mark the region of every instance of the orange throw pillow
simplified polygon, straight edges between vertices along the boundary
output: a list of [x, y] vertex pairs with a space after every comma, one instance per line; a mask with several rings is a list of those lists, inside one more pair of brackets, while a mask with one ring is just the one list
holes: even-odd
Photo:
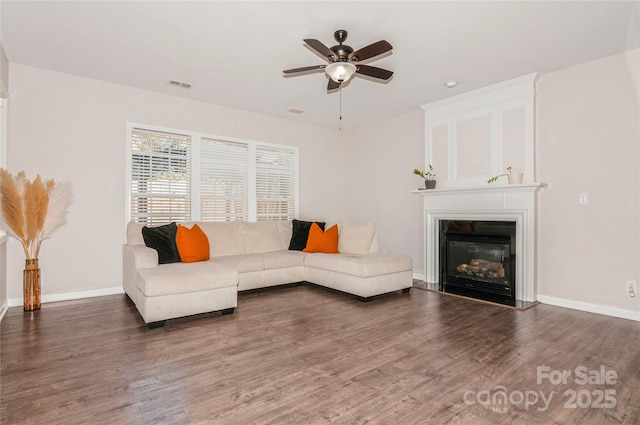
[[323, 232], [321, 228], [314, 222], [310, 228], [306, 248], [302, 251], [311, 253], [315, 252], [328, 253], [339, 253], [338, 248], [338, 227], [335, 225]]
[[210, 259], [210, 248], [208, 239], [206, 235], [198, 225], [195, 223], [191, 229], [181, 225], [178, 225], [176, 236], [176, 244], [181, 261], [187, 263], [202, 261], [206, 261]]

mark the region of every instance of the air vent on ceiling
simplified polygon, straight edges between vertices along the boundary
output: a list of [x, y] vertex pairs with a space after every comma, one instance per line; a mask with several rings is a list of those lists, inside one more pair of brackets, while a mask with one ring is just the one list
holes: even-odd
[[295, 114], [302, 114], [306, 112], [306, 111], [295, 108], [290, 108], [286, 111]]
[[182, 88], [189, 89], [193, 86], [192, 85], [188, 83], [182, 82], [175, 80], [169, 80], [168, 84], [174, 86]]

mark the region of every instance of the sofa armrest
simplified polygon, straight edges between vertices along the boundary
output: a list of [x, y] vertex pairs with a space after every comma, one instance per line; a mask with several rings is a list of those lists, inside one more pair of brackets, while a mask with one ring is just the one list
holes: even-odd
[[154, 268], [158, 267], [158, 254], [156, 250], [142, 245], [125, 244], [123, 247], [123, 288], [129, 297], [136, 303], [136, 289], [137, 270], [145, 268]]

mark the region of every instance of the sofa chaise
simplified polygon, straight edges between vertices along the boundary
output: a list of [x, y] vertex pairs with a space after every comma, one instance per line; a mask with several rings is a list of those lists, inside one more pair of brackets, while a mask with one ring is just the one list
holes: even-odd
[[232, 313], [237, 306], [237, 292], [291, 283], [308, 282], [351, 294], [366, 302], [374, 296], [398, 290], [409, 291], [413, 283], [412, 260], [409, 256], [379, 252], [378, 231], [372, 222], [358, 223], [348, 222], [338, 223], [338, 254], [317, 252], [311, 253], [289, 249], [293, 230], [291, 221], [262, 221], [258, 222], [207, 222], [185, 223], [186, 228], [197, 224], [208, 238], [210, 250], [210, 260], [190, 263], [159, 264], [157, 251], [146, 246], [142, 233], [143, 225], [131, 221], [127, 226], [126, 243], [123, 247], [123, 288], [150, 328], [161, 326], [169, 319], [219, 310], [224, 314]]

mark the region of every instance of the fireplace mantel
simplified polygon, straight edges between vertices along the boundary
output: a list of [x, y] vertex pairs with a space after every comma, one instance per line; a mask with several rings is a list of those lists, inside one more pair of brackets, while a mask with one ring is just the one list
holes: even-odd
[[533, 183], [511, 184], [502, 184], [496, 183], [494, 184], [486, 184], [482, 186], [459, 186], [431, 189], [417, 189], [412, 192], [426, 196], [452, 193], [469, 192], [475, 193], [504, 192], [523, 192], [536, 191], [543, 187], [547, 187], [547, 183]]
[[439, 280], [439, 220], [469, 220], [510, 221], [516, 223], [516, 301], [536, 302], [536, 283], [535, 279], [536, 261], [536, 193], [547, 184], [542, 183], [525, 183], [509, 185], [489, 185], [478, 187], [459, 187], [423, 190], [419, 188], [412, 193], [423, 195], [424, 200], [424, 258], [426, 282], [436, 284]]

